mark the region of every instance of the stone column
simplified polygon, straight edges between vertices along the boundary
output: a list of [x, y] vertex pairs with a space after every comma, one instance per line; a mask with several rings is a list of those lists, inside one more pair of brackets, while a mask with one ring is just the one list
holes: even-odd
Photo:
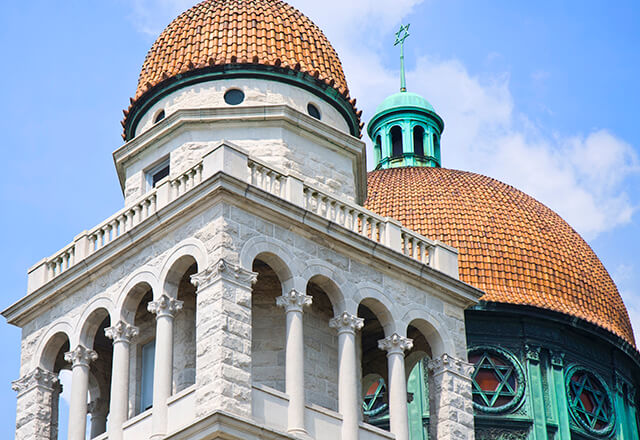
[[221, 259], [190, 278], [197, 289], [196, 338], [196, 416], [206, 415], [216, 410], [223, 410], [244, 417], [251, 417], [251, 303], [252, 285], [257, 281], [257, 274]]
[[342, 427], [342, 440], [358, 440], [360, 408], [360, 400], [358, 390], [358, 378], [356, 344], [356, 331], [361, 330], [364, 325], [364, 320], [348, 313], [344, 311], [341, 315], [330, 320], [329, 327], [337, 329], [338, 336], [338, 357], [339, 366], [338, 387], [339, 411], [343, 418]]
[[405, 366], [404, 352], [413, 348], [413, 341], [395, 333], [384, 339], [378, 341], [378, 348], [387, 352], [388, 366], [388, 385], [389, 401], [390, 429], [391, 433], [395, 434], [397, 440], [409, 440], [409, 431], [407, 397], [407, 390]]
[[57, 403], [60, 387], [57, 374], [42, 369], [38, 367], [12, 383], [12, 389], [17, 392], [17, 412], [15, 440], [46, 440], [57, 439]]
[[91, 414], [91, 423], [90, 438], [92, 439], [105, 432], [106, 430], [107, 415], [109, 411], [108, 403], [106, 399], [102, 398], [98, 398], [88, 404], [88, 413]]
[[128, 417], [129, 366], [130, 362], [129, 356], [130, 344], [132, 340], [138, 333], [138, 328], [121, 321], [112, 326], [104, 330], [106, 337], [113, 340], [113, 356], [111, 382], [110, 407], [109, 412], [109, 438], [113, 440], [118, 440], [122, 439], [123, 431], [123, 425]]
[[463, 360], [455, 358], [445, 353], [441, 356], [428, 362], [429, 376], [430, 422], [430, 437], [440, 440], [467, 439], [471, 440], [475, 439], [472, 393], [472, 377], [474, 365]]
[[173, 348], [173, 325], [174, 315], [182, 309], [183, 302], [163, 294], [158, 300], [148, 304], [148, 311], [156, 315], [156, 328], [154, 374], [153, 399], [152, 432], [151, 439], [162, 438], [166, 432], [168, 412], [167, 399], [171, 396], [172, 390]]
[[305, 402], [304, 395], [304, 350], [303, 327], [303, 307], [312, 305], [312, 297], [292, 289], [288, 294], [284, 294], [276, 299], [277, 306], [284, 308], [286, 313], [286, 339], [285, 372], [286, 392], [289, 396], [288, 419], [288, 432], [293, 433], [306, 434], [304, 423]]
[[90, 362], [95, 361], [98, 357], [96, 352], [79, 344], [75, 349], [64, 354], [64, 360], [72, 364], [72, 383], [69, 413], [68, 434], [68, 440], [85, 440], [86, 434], [86, 418], [88, 410], [88, 405], [87, 401], [88, 397], [89, 367]]

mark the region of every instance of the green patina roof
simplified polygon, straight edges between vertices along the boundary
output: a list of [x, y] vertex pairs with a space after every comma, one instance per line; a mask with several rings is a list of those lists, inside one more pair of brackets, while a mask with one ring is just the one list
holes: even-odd
[[406, 108], [416, 108], [430, 111], [435, 113], [433, 106], [424, 98], [416, 93], [406, 92], [399, 92], [388, 97], [380, 104], [376, 110], [376, 114], [378, 114], [397, 109]]

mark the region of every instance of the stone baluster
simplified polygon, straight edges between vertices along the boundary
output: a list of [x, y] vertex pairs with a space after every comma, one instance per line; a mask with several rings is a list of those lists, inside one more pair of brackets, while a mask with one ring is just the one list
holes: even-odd
[[339, 411], [343, 418], [342, 429], [342, 440], [357, 440], [359, 428], [360, 400], [358, 394], [358, 370], [356, 350], [356, 332], [362, 329], [365, 320], [344, 311], [341, 315], [330, 320], [329, 326], [336, 329], [338, 334], [338, 362], [339, 368], [338, 387]]
[[70, 404], [69, 411], [68, 436], [68, 440], [85, 440], [86, 432], [86, 424], [88, 408], [87, 398], [90, 366], [90, 362], [95, 361], [98, 357], [96, 352], [79, 344], [75, 349], [64, 354], [64, 360], [72, 364], [72, 383]]
[[130, 344], [139, 331], [137, 328], [122, 321], [120, 321], [113, 326], [105, 329], [105, 333], [106, 337], [113, 340], [113, 354], [111, 387], [109, 417], [109, 438], [112, 440], [118, 440], [122, 439], [123, 433], [123, 425], [128, 416], [129, 367], [130, 363], [129, 354]]
[[445, 440], [463, 438], [473, 440], [474, 436], [474, 419], [472, 395], [472, 381], [471, 376], [474, 369], [473, 365], [463, 360], [457, 359], [447, 354], [428, 362], [429, 378], [430, 418], [430, 437]]
[[286, 392], [289, 396], [288, 421], [288, 431], [291, 433], [306, 434], [304, 422], [305, 403], [304, 398], [304, 351], [303, 328], [303, 308], [312, 304], [312, 297], [292, 289], [290, 292], [281, 296], [276, 299], [277, 306], [284, 308], [286, 313], [286, 338], [285, 371]]
[[388, 385], [389, 401], [390, 429], [391, 433], [395, 434], [397, 440], [409, 440], [409, 431], [407, 397], [407, 390], [404, 353], [407, 350], [411, 350], [413, 346], [413, 341], [396, 333], [384, 339], [378, 341], [378, 348], [387, 352], [388, 366]]
[[12, 383], [12, 389], [17, 392], [17, 412], [15, 440], [44, 440], [57, 439], [57, 429], [58, 425], [57, 412], [58, 400], [61, 389], [57, 374], [42, 369], [38, 367]]
[[90, 438], [92, 439], [106, 432], [106, 426], [107, 416], [109, 408], [107, 400], [103, 398], [98, 398], [88, 404], [88, 412], [91, 416], [91, 423]]
[[152, 430], [151, 440], [161, 438], [166, 434], [168, 406], [167, 399], [171, 396], [172, 390], [173, 348], [173, 326], [174, 316], [183, 308], [183, 302], [163, 294], [160, 298], [148, 304], [148, 311], [156, 315], [156, 336], [154, 370], [153, 401]]

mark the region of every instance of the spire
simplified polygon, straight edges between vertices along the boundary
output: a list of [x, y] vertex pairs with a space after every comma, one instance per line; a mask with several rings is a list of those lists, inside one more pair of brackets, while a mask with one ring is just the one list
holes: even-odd
[[407, 92], [406, 84], [406, 80], [404, 60], [404, 42], [410, 35], [409, 30], [410, 24], [405, 25], [401, 25], [400, 30], [396, 34], [396, 38], [394, 46], [400, 45], [401, 74], [401, 87], [400, 92]]

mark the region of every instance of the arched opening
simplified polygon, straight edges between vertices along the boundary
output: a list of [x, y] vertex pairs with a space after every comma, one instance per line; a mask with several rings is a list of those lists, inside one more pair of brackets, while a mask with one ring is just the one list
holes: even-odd
[[432, 350], [426, 338], [419, 329], [410, 324], [407, 329], [407, 337], [413, 340], [413, 347], [410, 351], [405, 353], [405, 369], [407, 377], [408, 412], [409, 422], [410, 438], [413, 440], [428, 440], [430, 414], [428, 376], [428, 370], [427, 366], [428, 362], [432, 357]]
[[374, 159], [376, 166], [380, 162], [382, 157], [381, 146], [382, 139], [380, 135], [379, 135], [375, 137], [374, 150]]
[[424, 137], [425, 131], [422, 126], [416, 126], [413, 131], [413, 135], [414, 153], [419, 156], [424, 156]]
[[305, 354], [304, 364], [305, 376], [305, 402], [313, 403], [334, 411], [338, 411], [338, 344], [336, 331], [329, 327], [329, 322], [334, 316], [334, 311], [330, 296], [333, 292], [327, 292], [327, 280], [321, 276], [312, 278], [307, 285], [306, 294], [313, 298], [311, 306], [305, 308], [303, 323]]
[[154, 117], [153, 122], [155, 124], [161, 121], [165, 118], [165, 113], [164, 109], [162, 109], [158, 111]]
[[439, 163], [441, 163], [440, 142], [438, 135], [435, 133], [433, 133], [433, 144], [434, 152], [436, 159]]
[[391, 136], [392, 148], [392, 156], [395, 158], [402, 157], [403, 153], [402, 128], [399, 126], [392, 127], [390, 132]]
[[51, 409], [49, 424], [50, 434], [50, 439], [67, 439], [68, 425], [69, 404], [71, 393], [71, 373], [69, 364], [64, 360], [64, 354], [70, 350], [70, 344], [68, 336], [64, 333], [60, 332], [52, 336], [45, 346], [40, 361], [40, 366], [43, 370], [56, 374], [59, 379], [59, 383], [53, 387], [54, 391], [51, 395], [50, 405]]
[[286, 322], [283, 310], [276, 307], [276, 298], [282, 295], [283, 290], [281, 281], [276, 272], [279, 265], [284, 263], [271, 261], [271, 265], [260, 259], [256, 259], [253, 263], [252, 270], [258, 274], [257, 280], [253, 287], [252, 296], [252, 383], [266, 386], [285, 393], [285, 356]]

